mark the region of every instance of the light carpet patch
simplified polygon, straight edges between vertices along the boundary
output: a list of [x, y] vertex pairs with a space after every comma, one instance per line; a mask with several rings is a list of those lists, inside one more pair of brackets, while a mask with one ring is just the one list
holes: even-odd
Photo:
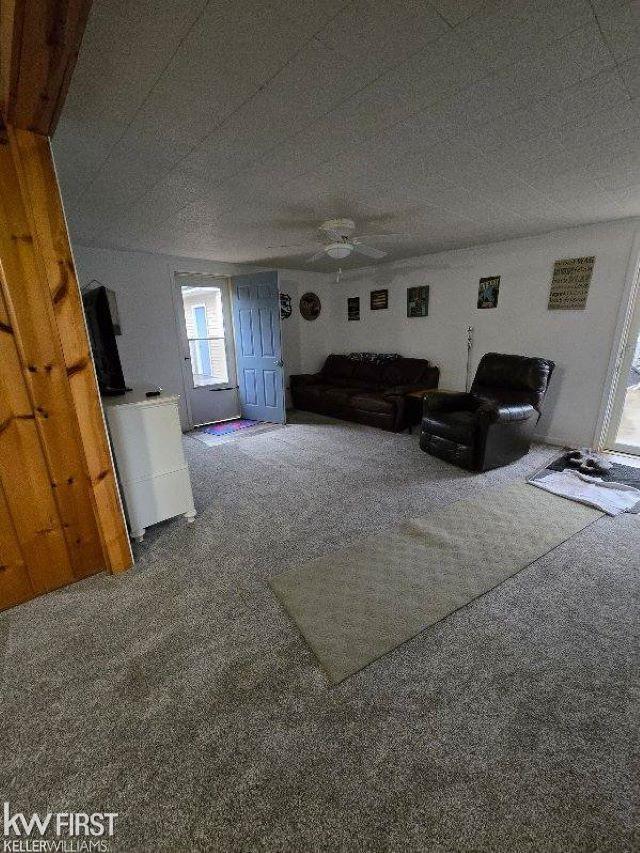
[[601, 512], [521, 483], [503, 489], [486, 491], [474, 499], [457, 502], [443, 510], [412, 520], [385, 534], [371, 536], [358, 543], [271, 578], [270, 585], [295, 622], [333, 682], [337, 683], [509, 578], [602, 516]]

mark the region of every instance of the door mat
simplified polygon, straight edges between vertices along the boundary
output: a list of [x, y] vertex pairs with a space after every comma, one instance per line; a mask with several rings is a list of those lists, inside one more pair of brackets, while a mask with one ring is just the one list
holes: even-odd
[[208, 425], [197, 429], [190, 433], [192, 437], [210, 447], [236, 440], [241, 437], [253, 436], [264, 432], [283, 427], [285, 425], [246, 419], [237, 419], [232, 421]]
[[488, 490], [475, 499], [459, 501], [446, 508], [410, 521], [382, 535], [373, 536], [269, 579], [270, 585], [333, 682], [338, 683], [511, 577], [604, 515], [599, 511], [520, 483], [504, 489]]

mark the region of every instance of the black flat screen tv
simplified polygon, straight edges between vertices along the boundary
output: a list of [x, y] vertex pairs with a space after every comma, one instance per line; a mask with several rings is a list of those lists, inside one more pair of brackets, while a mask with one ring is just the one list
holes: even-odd
[[83, 302], [87, 324], [100, 391], [104, 396], [113, 396], [123, 394], [130, 389], [126, 387], [118, 351], [108, 292], [104, 286], [99, 286], [83, 293]]

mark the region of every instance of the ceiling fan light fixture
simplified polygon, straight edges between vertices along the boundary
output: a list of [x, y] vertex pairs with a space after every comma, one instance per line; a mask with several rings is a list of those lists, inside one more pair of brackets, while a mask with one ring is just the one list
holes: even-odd
[[353, 252], [353, 245], [347, 242], [336, 242], [328, 245], [325, 250], [328, 255], [333, 259], [338, 260], [348, 257]]

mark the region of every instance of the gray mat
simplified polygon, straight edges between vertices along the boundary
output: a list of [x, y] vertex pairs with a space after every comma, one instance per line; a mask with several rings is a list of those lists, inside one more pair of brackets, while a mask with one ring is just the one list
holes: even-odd
[[338, 683], [423, 630], [498, 585], [602, 516], [602, 512], [520, 483], [504, 489], [486, 491], [475, 499], [459, 501], [445, 509], [414, 520], [386, 534], [371, 536], [350, 547], [312, 561], [270, 579], [270, 585], [295, 622], [334, 684]]
[[[640, 489], [640, 468], [633, 466], [628, 466], [614, 462], [609, 470], [597, 476], [605, 482], [613, 482], [620, 483]], [[532, 482], [543, 477], [550, 471], [564, 471], [565, 469], [576, 470], [567, 464], [566, 458], [567, 450], [559, 455], [529, 478], [528, 482]], [[634, 514], [640, 514], [640, 500], [635, 506], [625, 511]]]

